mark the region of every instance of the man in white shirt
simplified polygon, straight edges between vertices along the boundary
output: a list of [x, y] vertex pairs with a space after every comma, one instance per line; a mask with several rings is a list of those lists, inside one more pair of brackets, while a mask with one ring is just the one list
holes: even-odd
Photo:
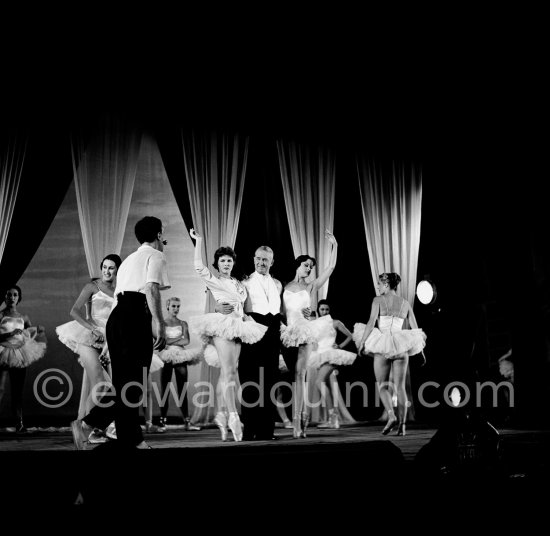
[[252, 345], [242, 344], [239, 362], [239, 377], [242, 388], [241, 419], [244, 425], [243, 440], [273, 440], [276, 414], [275, 405], [275, 394], [270, 392], [278, 377], [279, 355], [280, 346], [281, 300], [282, 284], [276, 279], [272, 278], [269, 272], [274, 261], [272, 248], [261, 246], [256, 250], [254, 258], [255, 272], [243, 282], [247, 289], [248, 295], [243, 310], [257, 322], [268, 326], [268, 330], [260, 341]]
[[[141, 246], [124, 260], [118, 271], [114, 306], [107, 323], [106, 334], [112, 368], [112, 377], [115, 394], [114, 404], [98, 404], [80, 421], [73, 421], [71, 425], [76, 449], [81, 450], [87, 436], [84, 427], [105, 429], [114, 418], [117, 432], [117, 447], [142, 449], [151, 448], [144, 442], [140, 424], [140, 401], [144, 393], [146, 379], [149, 371], [153, 350], [162, 350], [165, 345], [165, 322], [162, 314], [160, 291], [170, 287], [167, 275], [166, 260], [162, 252], [164, 246], [162, 222], [158, 218], [147, 216], [138, 221], [135, 227], [135, 234]], [[154, 320], [155, 332], [153, 335], [152, 320]]]

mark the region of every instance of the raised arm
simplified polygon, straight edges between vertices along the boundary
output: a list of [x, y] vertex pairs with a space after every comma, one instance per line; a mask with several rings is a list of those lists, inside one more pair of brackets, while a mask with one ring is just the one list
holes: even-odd
[[365, 342], [368, 337], [372, 331], [379, 314], [379, 304], [377, 300], [373, 298], [370, 317], [365, 329], [363, 337], [359, 346], [359, 353], [361, 353]]
[[194, 266], [196, 271], [201, 275], [204, 270], [210, 271], [204, 264], [202, 257], [202, 243], [203, 239], [194, 229], [190, 229], [190, 236], [195, 240], [194, 261]]
[[345, 326], [342, 322], [338, 320], [334, 320], [334, 325], [335, 329], [341, 333], [346, 336], [346, 338], [342, 343], [338, 344], [334, 343], [334, 348], [338, 348], [339, 349], [343, 348], [349, 344], [352, 340], [352, 334]]
[[334, 270], [336, 265], [337, 255], [337, 249], [338, 245], [336, 240], [333, 234], [326, 228], [325, 233], [326, 238], [328, 239], [332, 246], [329, 260], [329, 264], [326, 270], [317, 278], [311, 283], [312, 287], [312, 290], [316, 290], [324, 285], [327, 281]]

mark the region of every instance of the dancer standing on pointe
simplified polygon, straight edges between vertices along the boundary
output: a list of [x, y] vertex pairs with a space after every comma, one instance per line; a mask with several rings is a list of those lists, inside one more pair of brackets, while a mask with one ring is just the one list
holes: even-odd
[[[426, 335], [418, 326], [412, 308], [406, 299], [397, 296], [396, 290], [401, 278], [397, 273], [384, 273], [379, 276], [378, 288], [380, 296], [373, 298], [370, 318], [367, 324], [355, 323], [353, 337], [360, 353], [374, 356], [374, 370], [381, 399], [388, 416], [388, 421], [381, 434], [386, 435], [397, 426], [396, 435], [405, 435], [408, 402], [405, 385], [409, 356], [421, 353], [425, 345]], [[390, 390], [390, 373], [393, 373], [393, 381], [397, 396], [398, 417], [394, 412]], [[402, 330], [403, 322], [408, 318], [411, 329]], [[373, 327], [378, 320], [378, 328]]]
[[[316, 386], [320, 393], [323, 406], [327, 404], [329, 418], [327, 424], [320, 424], [317, 428], [325, 428], [336, 429], [340, 428], [340, 424], [337, 400], [333, 398], [330, 377], [333, 372], [337, 371], [337, 367], [354, 364], [357, 354], [342, 349], [352, 341], [352, 334], [340, 320], [333, 319], [330, 314], [330, 306], [328, 300], [320, 300], [317, 305], [318, 319], [327, 318], [328, 324], [323, 329], [320, 337], [315, 348], [311, 353], [307, 366], [317, 368]], [[336, 344], [337, 331], [341, 333], [347, 338], [341, 343]]]
[[295, 438], [306, 437], [306, 429], [308, 424], [309, 414], [305, 406], [306, 380], [306, 370], [313, 343], [317, 341], [331, 319], [321, 318], [314, 320], [309, 320], [311, 303], [311, 295], [325, 284], [334, 270], [337, 257], [337, 242], [334, 235], [327, 229], [324, 234], [332, 246], [327, 269], [317, 278], [310, 282], [306, 281], [316, 263], [315, 259], [307, 255], [300, 255], [295, 260], [296, 275], [294, 279], [284, 287], [283, 302], [287, 325], [281, 327], [281, 340], [286, 347], [298, 347], [298, 352], [295, 370], [293, 434]]
[[236, 394], [238, 375], [237, 368], [242, 342], [252, 344], [258, 342], [267, 331], [266, 327], [256, 322], [244, 313], [243, 305], [247, 297], [246, 286], [230, 275], [236, 261], [236, 254], [231, 247], [220, 247], [215, 252], [213, 265], [219, 272], [218, 278], [202, 263], [202, 237], [192, 228], [189, 235], [196, 241], [194, 262], [196, 270], [218, 303], [226, 303], [233, 307], [231, 314], [209, 313], [189, 319], [191, 330], [199, 334], [205, 343], [214, 345], [219, 358], [221, 394], [228, 412], [228, 416], [219, 408], [214, 421], [221, 430], [222, 441], [226, 439], [228, 425], [236, 441], [241, 441], [243, 436], [242, 425], [236, 408]]

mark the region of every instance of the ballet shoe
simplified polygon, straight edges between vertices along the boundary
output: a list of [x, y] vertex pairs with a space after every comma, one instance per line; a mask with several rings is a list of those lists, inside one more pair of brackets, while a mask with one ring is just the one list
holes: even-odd
[[227, 441], [227, 418], [226, 414], [222, 412], [218, 412], [214, 418], [214, 422], [218, 427], [220, 429], [222, 442], [223, 441]]
[[243, 434], [242, 429], [242, 424], [240, 420], [237, 412], [230, 412], [228, 425], [233, 435], [235, 441], [238, 442], [242, 441]]
[[406, 427], [405, 423], [399, 423], [398, 428], [396, 434], [398, 436], [405, 436], [406, 434]]
[[307, 437], [306, 432], [308, 426], [310, 421], [310, 417], [308, 413], [306, 412], [302, 412], [302, 418], [301, 422], [302, 428], [302, 433], [301, 437], [305, 438]]
[[340, 427], [339, 415], [335, 410], [330, 417], [330, 424], [332, 429], [339, 429]]
[[293, 420], [293, 436], [294, 438], [298, 438], [302, 437], [302, 424], [301, 419], [299, 416], [295, 416]]
[[382, 432], [382, 435], [386, 435], [390, 433], [398, 424], [398, 420], [394, 417], [393, 419], [389, 419], [387, 423]]

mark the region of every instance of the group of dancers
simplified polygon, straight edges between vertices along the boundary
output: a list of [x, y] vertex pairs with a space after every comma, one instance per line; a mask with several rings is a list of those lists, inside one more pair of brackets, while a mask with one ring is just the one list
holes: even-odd
[[[96, 406], [112, 384], [119, 385], [123, 375], [118, 346], [114, 356], [110, 349], [122, 335], [105, 329], [114, 310], [127, 300], [120, 297], [138, 294], [146, 295], [154, 342], [149, 360], [144, 360], [148, 381], [148, 398], [151, 392], [151, 372], [161, 369], [160, 421], [158, 427], [152, 424], [152, 399], [145, 404], [146, 431], [164, 432], [169, 401], [165, 395], [174, 374], [176, 379], [179, 406], [187, 429], [201, 429], [190, 421], [184, 396], [188, 366], [203, 360], [220, 371], [216, 392], [217, 411], [214, 419], [223, 440], [227, 440], [230, 432], [234, 441], [273, 439], [277, 402], [272, 389], [284, 367], [294, 371], [291, 427], [294, 438], [306, 437], [311, 411], [306, 402], [307, 369], [317, 369], [316, 384], [324, 407], [328, 407], [328, 422], [321, 427], [340, 428], [337, 402], [331, 394], [330, 375], [339, 367], [353, 364], [358, 355], [372, 355], [378, 389], [388, 419], [382, 433], [387, 434], [396, 429], [397, 435], [404, 435], [408, 404], [405, 385], [409, 356], [422, 352], [426, 337], [417, 324], [410, 304], [396, 292], [401, 277], [394, 273], [380, 274], [378, 286], [379, 296], [374, 298], [368, 324], [356, 323], [352, 334], [340, 321], [331, 318], [329, 302], [321, 300], [312, 312], [313, 298], [330, 277], [336, 266], [338, 244], [333, 234], [327, 230], [325, 235], [331, 246], [328, 266], [316, 279], [309, 279], [317, 260], [306, 254], [295, 258], [295, 278], [284, 286], [269, 274], [275, 254], [268, 246], [259, 246], [254, 255], [255, 272], [241, 281], [231, 275], [237, 258], [232, 247], [221, 246], [214, 255], [212, 272], [202, 259], [202, 237], [192, 228], [189, 235], [195, 242], [194, 268], [216, 301], [215, 312], [189, 318], [189, 324], [178, 317], [181, 301], [177, 296], [166, 300], [164, 317], [159, 316], [155, 300], [148, 295], [145, 286], [128, 293], [117, 281], [117, 274], [123, 262], [117, 254], [107, 255], [101, 262], [101, 276], [85, 285], [70, 312], [73, 320], [56, 328], [59, 339], [75, 353], [85, 372], [77, 425], [72, 428], [76, 443], [100, 443], [117, 438], [117, 430], [129, 413], [120, 411], [97, 418], [89, 417], [100, 413]], [[23, 369], [45, 353], [44, 334], [30, 328], [30, 321], [17, 313], [16, 304], [21, 300], [21, 290], [14, 285], [6, 294], [6, 308], [0, 312], [0, 375], [6, 370]], [[160, 251], [164, 264], [162, 231], [153, 240], [141, 241], [136, 225], [136, 235], [141, 244]], [[200, 338], [201, 348], [187, 349], [191, 334]], [[120, 377], [114, 382], [111, 358], [116, 362]], [[141, 436], [134, 434], [132, 445], [144, 448]], [[158, 275], [162, 290], [169, 287], [166, 277]], [[344, 349], [353, 339], [357, 353]], [[240, 413], [237, 401], [239, 384], [242, 388]], [[392, 386], [397, 396], [397, 409], [392, 404]], [[346, 339], [336, 345], [337, 331]], [[295, 350], [281, 356], [282, 347]], [[402, 329], [407, 318], [411, 329]], [[258, 399], [257, 384], [263, 387]], [[131, 277], [125, 276], [126, 289]], [[0, 397], [4, 380], [0, 379]]]

